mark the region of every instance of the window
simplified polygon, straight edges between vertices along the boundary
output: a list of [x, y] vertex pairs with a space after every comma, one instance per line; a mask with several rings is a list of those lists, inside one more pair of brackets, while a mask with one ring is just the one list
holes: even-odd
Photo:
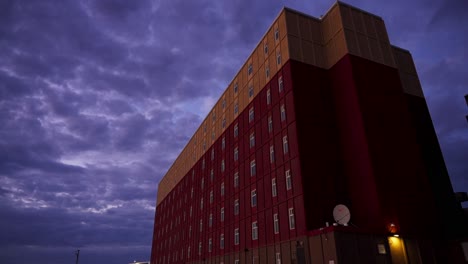
[[202, 232], [203, 228], [203, 221], [204, 220], [200, 219], [199, 227], [199, 231]]
[[213, 198], [214, 200], [213, 194], [213, 190], [211, 190], [210, 193], [210, 204], [213, 203]]
[[238, 147], [235, 147], [234, 152], [234, 161], [237, 161], [238, 159]]
[[191, 198], [193, 198], [194, 192], [193, 186], [191, 189]]
[[283, 103], [280, 108], [281, 116], [281, 121], [285, 121], [286, 119], [285, 107]]
[[221, 172], [224, 172], [225, 170], [225, 164], [224, 160], [225, 159], [221, 160]]
[[279, 233], [279, 220], [278, 215], [276, 212], [273, 216], [274, 226], [274, 233], [277, 234]]
[[251, 191], [251, 207], [255, 207], [257, 204], [257, 194], [256, 189], [255, 189]]
[[289, 213], [289, 228], [291, 229], [295, 229], [294, 211], [293, 207], [288, 209]]
[[258, 240], [258, 226], [257, 221], [253, 222], [252, 223], [252, 240]]
[[234, 231], [234, 244], [237, 245], [239, 244], [239, 239], [240, 241], [239, 236], [239, 228], [236, 228]]
[[216, 114], [217, 113], [213, 112], [212, 117], [212, 122], [214, 123], [216, 119]]
[[212, 227], [213, 218], [212, 213], [210, 213], [209, 218], [209, 227]]
[[210, 171], [210, 180], [213, 181], [214, 177], [214, 171], [212, 168]]
[[225, 192], [225, 186], [223, 181], [221, 184], [220, 192], [221, 196], [224, 196]]
[[268, 116], [268, 131], [270, 134], [273, 130], [272, 116], [271, 118], [271, 116]]
[[250, 86], [249, 87], [249, 95], [248, 93], [250, 99], [251, 98], [252, 98], [254, 94], [254, 90], [252, 85]]
[[198, 254], [201, 255], [202, 249], [202, 244], [203, 243], [199, 242], [199, 247]]
[[253, 72], [253, 68], [252, 64], [249, 64], [248, 69], [248, 75], [251, 75]]
[[236, 82], [234, 85], [234, 93], [237, 93], [238, 91], [238, 85]]
[[203, 158], [202, 163], [202, 170], [205, 169], [205, 158]]
[[223, 151], [225, 148], [225, 137], [223, 137], [222, 140], [221, 145]]
[[283, 86], [283, 80], [282, 76], [279, 76], [278, 81], [278, 89], [280, 93], [282, 92], [284, 87]]
[[283, 139], [283, 153], [285, 154], [289, 152], [288, 140], [287, 136], [284, 136]]
[[267, 103], [268, 105], [271, 104], [271, 93], [269, 88], [267, 91], [267, 95], [265, 96], [267, 96], [266, 101], [267, 99]]
[[204, 131], [206, 134], [207, 128], [207, 126], [205, 122], [204, 127]]
[[220, 237], [220, 249], [224, 249], [224, 234], [221, 234]]
[[213, 161], [214, 160], [215, 152], [214, 148], [212, 148], [211, 153], [211, 160]]
[[290, 170], [287, 170], [286, 173], [286, 186], [287, 190], [290, 190], [292, 187], [292, 182]]
[[252, 160], [250, 165], [251, 169], [250, 167], [250, 172], [251, 176], [255, 176], [256, 174], [256, 164], [255, 160]]
[[237, 198], [234, 202], [234, 215], [238, 215], [239, 213], [239, 201]]
[[253, 107], [249, 109], [249, 123], [253, 121], [254, 119], [254, 108]]
[[222, 128], [224, 129], [226, 126], [226, 120], [227, 119], [223, 118], [222, 123]]
[[266, 66], [265, 73], [266, 74], [266, 78], [269, 78], [270, 77], [270, 73], [269, 66]]
[[212, 250], [212, 238], [209, 238], [208, 245], [208, 252], [211, 252]]
[[250, 148], [253, 148], [255, 145], [255, 134], [253, 133], [250, 134], [250, 139], [249, 144]]
[[234, 264], [239, 264], [239, 262], [240, 264], [239, 259], [236, 259], [234, 262]]
[[275, 160], [274, 150], [274, 146], [272, 144], [270, 147], [270, 163], [273, 163]]
[[203, 191], [204, 187], [204, 178], [202, 178], [201, 181], [201, 188]]
[[226, 105], [226, 101], [224, 98], [222, 101], [222, 107], [224, 110]]
[[234, 114], [237, 115], [238, 113], [238, 105], [239, 104], [235, 103], [234, 108]]
[[187, 258], [190, 258], [191, 253], [191, 249], [189, 245], [187, 251]]
[[236, 123], [234, 127], [234, 137], [237, 137], [238, 135], [238, 124]]
[[275, 36], [275, 40], [279, 40], [279, 31], [277, 27], [275, 30], [275, 34], [274, 32]]
[[277, 189], [276, 182], [276, 178], [273, 178], [271, 182], [272, 186], [272, 197], [276, 197], [277, 195]]
[[264, 43], [264, 53], [267, 54], [268, 54], [268, 44], [266, 43]]
[[276, 264], [281, 264], [281, 256], [279, 252], [277, 252], [276, 255]]
[[204, 201], [203, 203], [203, 198], [201, 198], [200, 203], [200, 209], [203, 209]]
[[279, 51], [277, 54], [277, 64], [280, 65], [281, 63], [281, 54]]
[[239, 176], [237, 171], [234, 175], [234, 186], [236, 189], [239, 185]]
[[192, 211], [192, 206], [190, 206], [190, 212], [189, 213], [190, 217], [192, 217], [192, 213], [193, 209]]
[[222, 207], [220, 211], [220, 221], [223, 222], [224, 222], [224, 207]]

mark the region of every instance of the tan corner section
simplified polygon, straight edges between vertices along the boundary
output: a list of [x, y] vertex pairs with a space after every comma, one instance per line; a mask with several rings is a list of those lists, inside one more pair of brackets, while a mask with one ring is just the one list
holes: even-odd
[[358, 56], [380, 63], [393, 67], [396, 67], [392, 52], [391, 51], [390, 44], [384, 21], [380, 17], [343, 3], [338, 3], [339, 10], [343, 27], [344, 29], [346, 45], [349, 53]]
[[393, 53], [399, 73], [402, 85], [404, 92], [415, 96], [424, 97], [423, 91], [421, 86], [412, 57], [409, 51], [393, 46], [392, 49]]
[[[289, 58], [289, 51], [287, 37], [288, 36], [286, 24], [285, 10], [282, 10], [278, 16], [253, 50], [251, 54], [224, 92], [190, 140], [159, 183], [157, 199], [158, 205], [204, 154], [218, 138], [227, 127], [229, 127], [237, 115], [245, 109], [250, 101], [257, 95], [268, 80], [266, 76], [266, 65], [269, 65], [269, 78], [275, 75], [280, 68]], [[249, 98], [249, 86], [254, 87], [254, 96]], [[238, 114], [234, 113], [234, 108], [237, 103], [238, 107]], [[248, 72], [249, 65], [252, 65], [252, 70], [250, 74]], [[269, 46], [267, 52], [265, 52], [265, 45]], [[227, 121], [223, 130], [223, 120]], [[276, 63], [279, 55], [280, 63]], [[234, 91], [237, 86], [237, 92]]]

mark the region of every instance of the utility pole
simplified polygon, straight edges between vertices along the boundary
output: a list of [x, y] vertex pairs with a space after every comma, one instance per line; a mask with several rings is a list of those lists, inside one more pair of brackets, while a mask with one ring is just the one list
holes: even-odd
[[79, 258], [80, 249], [79, 251], [78, 249], [75, 253], [76, 257], [76, 264], [78, 264]]

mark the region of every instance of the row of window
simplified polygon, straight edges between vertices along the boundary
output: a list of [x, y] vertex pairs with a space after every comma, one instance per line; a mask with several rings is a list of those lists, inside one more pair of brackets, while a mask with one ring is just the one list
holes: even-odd
[[[259, 227], [257, 221], [251, 222], [251, 240], [254, 241], [258, 240], [259, 237], [258, 232]], [[295, 229], [295, 223], [294, 208], [289, 208], [288, 213], [289, 229], [291, 230]], [[279, 219], [278, 214], [273, 214], [273, 230], [274, 234], [279, 234]], [[240, 233], [239, 228], [234, 228], [234, 245], [239, 245], [240, 241]], [[222, 233], [219, 238], [219, 248], [224, 250], [225, 246], [225, 235]], [[208, 242], [207, 252], [211, 253], [213, 249], [213, 239], [209, 237]], [[198, 242], [198, 255], [202, 255], [202, 242]], [[191, 257], [191, 248], [189, 245], [187, 248], [187, 259]], [[281, 263], [280, 253], [276, 253], [276, 263]], [[174, 255], [174, 260], [177, 261], [178, 256], [175, 250]], [[184, 254], [182, 248], [181, 253], [181, 261], [183, 258]], [[202, 221], [200, 224], [200, 230], [202, 230]]]

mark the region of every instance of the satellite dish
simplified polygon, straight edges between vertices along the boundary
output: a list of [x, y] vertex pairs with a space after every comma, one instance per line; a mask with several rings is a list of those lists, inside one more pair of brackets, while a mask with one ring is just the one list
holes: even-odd
[[333, 210], [333, 216], [336, 223], [346, 226], [350, 220], [351, 215], [349, 210], [346, 206], [342, 204], [339, 204], [335, 206]]

